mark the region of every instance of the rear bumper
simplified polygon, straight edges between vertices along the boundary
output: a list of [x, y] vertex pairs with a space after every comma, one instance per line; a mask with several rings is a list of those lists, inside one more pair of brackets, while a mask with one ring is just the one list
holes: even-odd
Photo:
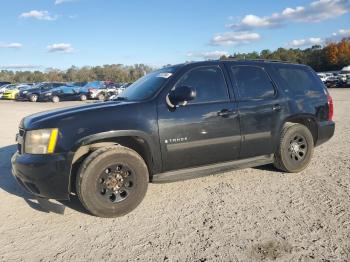
[[318, 125], [318, 138], [316, 144], [316, 146], [318, 146], [326, 142], [331, 139], [334, 134], [335, 130], [335, 123], [332, 121], [325, 121], [323, 122], [319, 122]]
[[11, 158], [12, 168], [12, 174], [23, 188], [30, 193], [40, 197], [52, 199], [65, 200], [69, 199], [70, 187], [70, 161], [69, 155], [64, 154], [42, 155], [20, 154], [18, 152]]

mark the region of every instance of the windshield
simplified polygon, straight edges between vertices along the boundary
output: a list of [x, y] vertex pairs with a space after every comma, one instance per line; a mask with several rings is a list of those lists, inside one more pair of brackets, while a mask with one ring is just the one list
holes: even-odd
[[168, 81], [176, 71], [176, 67], [170, 67], [166, 68], [152, 72], [141, 78], [132, 84], [123, 91], [116, 99], [139, 101], [147, 99], [151, 97], [162, 87], [164, 83]]

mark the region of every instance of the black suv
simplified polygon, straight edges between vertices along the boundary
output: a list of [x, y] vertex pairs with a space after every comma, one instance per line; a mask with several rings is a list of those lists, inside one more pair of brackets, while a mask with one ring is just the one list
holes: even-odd
[[114, 217], [126, 214], [135, 208], [145, 195], [149, 182], [166, 182], [198, 177], [237, 168], [244, 168], [272, 163], [282, 172], [300, 172], [308, 166], [312, 157], [314, 148], [330, 139], [334, 135], [335, 125], [333, 121], [333, 102], [325, 87], [314, 71], [309, 66], [270, 61], [213, 61], [190, 63], [168, 67], [148, 74], [130, 86], [113, 101], [103, 102], [31, 115], [21, 120], [18, 138], [18, 151], [12, 158], [13, 173], [20, 184], [30, 192], [40, 197], [68, 200], [71, 193], [76, 193], [84, 206], [94, 215], [105, 217]]
[[50, 90], [65, 85], [65, 83], [57, 82], [54, 82], [50, 83], [41, 83], [36, 85], [29, 89], [21, 90], [18, 95], [16, 99], [16, 100], [23, 101], [29, 101], [34, 102], [41, 101], [45, 99], [45, 94]]

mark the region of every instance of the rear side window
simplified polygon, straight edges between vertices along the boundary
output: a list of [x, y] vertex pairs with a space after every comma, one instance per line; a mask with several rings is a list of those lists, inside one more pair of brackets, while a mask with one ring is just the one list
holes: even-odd
[[275, 94], [275, 90], [273, 85], [269, 77], [263, 68], [255, 66], [231, 66], [231, 71], [237, 87], [240, 99], [243, 100], [251, 100], [272, 98]]
[[175, 88], [181, 86], [187, 86], [195, 88], [197, 94], [195, 99], [191, 103], [216, 102], [214, 101], [225, 101], [229, 100], [228, 91], [224, 76], [222, 70], [217, 66], [209, 66], [207, 67], [199, 67], [192, 70], [186, 73], [180, 80], [176, 85]]
[[276, 70], [282, 81], [284, 92], [290, 92], [296, 96], [318, 96], [324, 94], [324, 88], [322, 84], [313, 72], [309, 69], [305, 67], [297, 67], [287, 66], [277, 67], [276, 65]]

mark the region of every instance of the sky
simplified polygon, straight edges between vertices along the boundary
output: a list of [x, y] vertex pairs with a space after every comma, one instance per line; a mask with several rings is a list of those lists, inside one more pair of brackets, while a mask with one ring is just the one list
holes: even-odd
[[350, 36], [350, 0], [298, 0], [292, 1], [282, 0], [246, 1], [230, 0], [179, 0], [173, 1], [161, 0], [12, 0], [2, 0], [1, 4], [0, 17], [0, 69], [21, 70], [44, 70], [48, 68], [66, 69], [73, 65], [78, 67], [111, 64], [131, 64], [142, 63], [155, 67], [159, 67], [166, 64], [174, 64], [192, 60], [216, 59], [222, 55], [243, 52], [260, 51], [264, 49], [274, 50], [279, 47], [292, 48], [306, 48], [316, 44], [323, 44], [328, 41]]

